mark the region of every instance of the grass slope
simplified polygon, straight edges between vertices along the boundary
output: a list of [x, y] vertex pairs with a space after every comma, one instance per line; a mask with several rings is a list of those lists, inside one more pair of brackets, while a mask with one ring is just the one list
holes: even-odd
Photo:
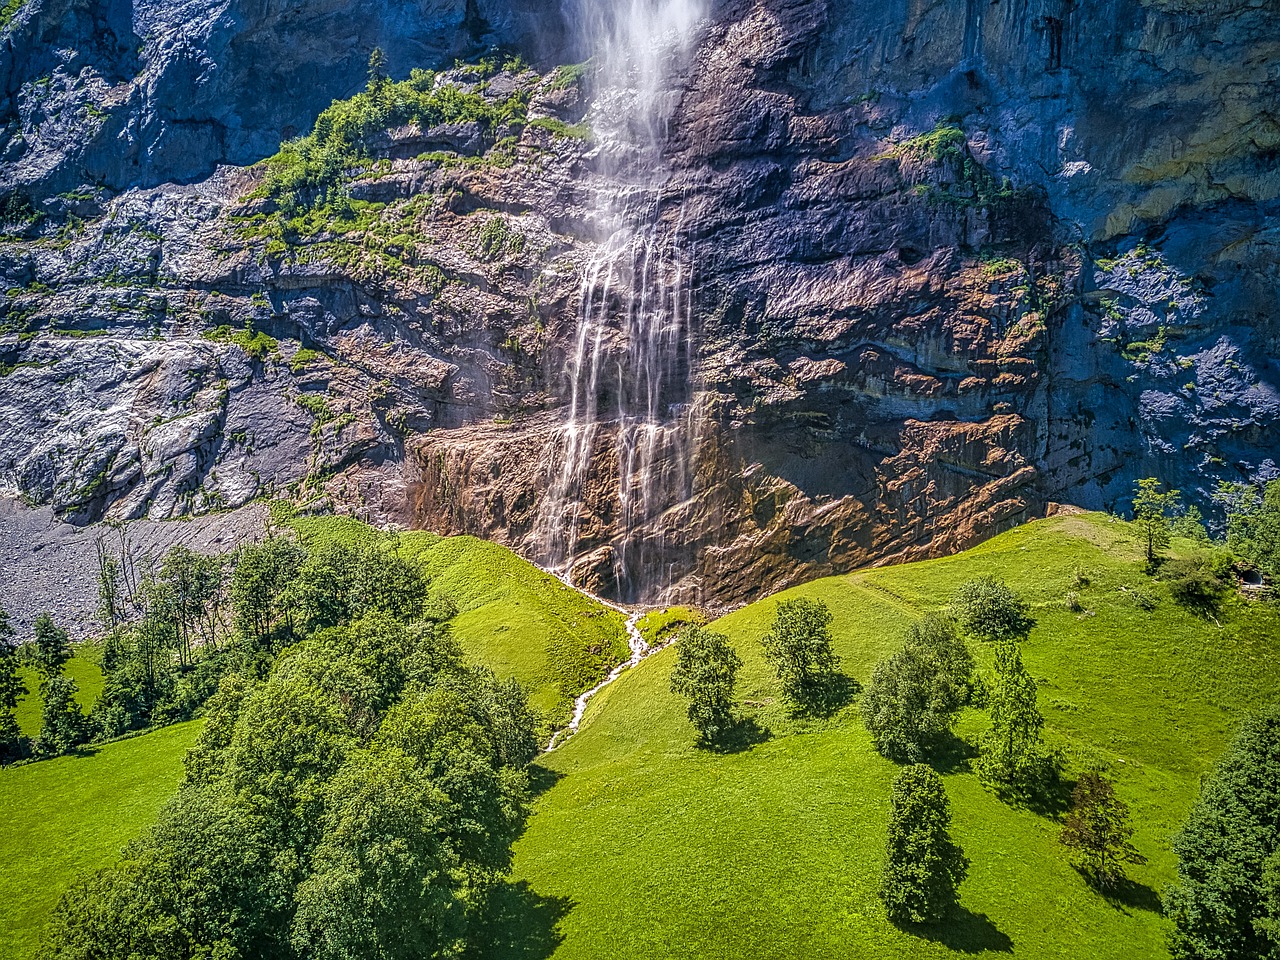
[[175, 790], [182, 776], [181, 759], [199, 731], [198, 721], [168, 727], [146, 735], [106, 745], [89, 754], [69, 756], [0, 770], [0, 865], [0, 956], [9, 960], [26, 960], [36, 955], [45, 922], [60, 896], [77, 876], [113, 862], [123, 845], [143, 832]]
[[[66, 673], [79, 686], [76, 698], [85, 714], [89, 711], [103, 687], [103, 676], [99, 664], [101, 652], [99, 647], [88, 644], [77, 644], [73, 657], [66, 663]], [[39, 693], [40, 678], [37, 671], [29, 667], [24, 667], [19, 671], [28, 692], [20, 699], [15, 712], [15, 716], [23, 733], [33, 739], [40, 733], [42, 700]]]
[[[942, 931], [919, 937], [888, 924], [877, 897], [891, 782], [898, 768], [875, 753], [853, 703], [829, 720], [796, 720], [782, 706], [758, 646], [778, 599], [760, 601], [718, 621], [745, 660], [739, 694], [772, 738], [736, 755], [697, 751], [682, 706], [666, 689], [674, 651], [664, 651], [621, 679], [594, 701], [580, 732], [544, 761], [543, 794], [517, 851], [515, 885], [521, 904], [496, 936], [491, 956], [776, 958], [780, 957], [937, 958], [988, 952], [1024, 957], [1157, 958], [1167, 956], [1157, 894], [1175, 875], [1170, 840], [1193, 803], [1199, 776], [1211, 766], [1245, 712], [1280, 695], [1280, 626], [1274, 608], [1232, 600], [1214, 622], [1187, 614], [1142, 572], [1139, 548], [1124, 525], [1090, 514], [1031, 523], [954, 557], [824, 579], [778, 595], [819, 597], [830, 605], [844, 672], [865, 684], [875, 663], [898, 646], [902, 629], [913, 617], [943, 607], [961, 581], [990, 573], [1004, 578], [1032, 602], [1039, 622], [1023, 651], [1038, 682], [1050, 740], [1065, 749], [1074, 770], [1095, 759], [1107, 763], [1137, 824], [1136, 845], [1151, 861], [1130, 871], [1134, 884], [1113, 901], [1094, 893], [1071, 867], [1054, 819], [1004, 804], [983, 789], [962, 759], [943, 770], [955, 820], [954, 832], [974, 864], [961, 892], [965, 915]], [[1127, 592], [1139, 584], [1162, 595], [1156, 610], [1142, 612]], [[984, 714], [969, 710], [957, 732], [973, 742], [987, 725]], [[1078, 590], [1086, 612], [1069, 613], [1060, 602], [1069, 589]], [[1078, 568], [1091, 580], [1083, 589], [1073, 583]], [[981, 663], [990, 664], [990, 649], [974, 649]]]
[[[529, 690], [531, 704], [558, 726], [567, 721], [574, 696], [595, 684], [615, 664], [628, 657], [623, 615], [571, 588], [501, 546], [468, 536], [444, 537], [419, 531], [397, 534], [393, 541], [404, 557], [417, 561], [431, 580], [432, 596], [448, 596], [460, 609], [452, 624], [453, 634], [468, 654], [503, 677], [515, 675]], [[308, 517], [290, 521], [302, 539], [312, 542], [371, 543], [386, 537], [367, 525], [347, 517]]]

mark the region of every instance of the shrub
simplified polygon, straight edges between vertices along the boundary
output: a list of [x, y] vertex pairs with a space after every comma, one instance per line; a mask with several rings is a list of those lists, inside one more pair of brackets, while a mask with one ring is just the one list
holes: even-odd
[[953, 613], [960, 624], [969, 633], [985, 641], [993, 641], [1025, 638], [1035, 624], [1026, 603], [1002, 581], [994, 577], [985, 577], [962, 583], [952, 603]]

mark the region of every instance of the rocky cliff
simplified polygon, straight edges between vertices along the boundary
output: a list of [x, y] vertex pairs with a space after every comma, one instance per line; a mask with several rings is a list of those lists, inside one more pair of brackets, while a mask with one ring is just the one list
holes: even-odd
[[[618, 464], [635, 453], [607, 423], [591, 448], [592, 471], [575, 495], [574, 579], [602, 591], [723, 602], [857, 564], [952, 550], [1062, 502], [1117, 508], [1140, 476], [1160, 475], [1206, 505], [1217, 482], [1271, 477], [1280, 445], [1280, 220], [1280, 5], [1262, 0], [1106, 0], [1087, 9], [1065, 0], [830, 3], [823, 0], [723, 0], [706, 11], [691, 60], [670, 76], [653, 228], [687, 265], [688, 335], [670, 408], [689, 442], [659, 448], [652, 473], [665, 496], [634, 516]], [[608, 144], [594, 134], [595, 69], [561, 65], [585, 55], [554, 3], [494, 2], [283, 6], [161, 2], [134, 6], [25, 0], [3, 30], [3, 108], [0, 486], [83, 524], [105, 515], [165, 518], [281, 495], [378, 519], [491, 536], [544, 560], [545, 516], [562, 449], [585, 283], [605, 244], [597, 198], [618, 189]], [[332, 114], [300, 152], [251, 166], [311, 127], [328, 101], [364, 90], [373, 46], [385, 48], [392, 80], [368, 84], [359, 155], [323, 162], [322, 140], [350, 114]], [[602, 330], [598, 350], [622, 364], [629, 348], [621, 320]], [[605, 313], [622, 319], [629, 305], [615, 294]], [[600, 410], [617, 401], [598, 383]]]

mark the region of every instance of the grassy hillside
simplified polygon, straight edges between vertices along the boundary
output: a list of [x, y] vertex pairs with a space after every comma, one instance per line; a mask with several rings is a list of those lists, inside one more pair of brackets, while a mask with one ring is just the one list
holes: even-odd
[[182, 774], [181, 759], [198, 732], [199, 722], [171, 726], [146, 735], [102, 746], [91, 754], [66, 757], [0, 770], [0, 865], [0, 958], [22, 960], [35, 956], [45, 922], [60, 895], [78, 875], [113, 862], [123, 845], [146, 829], [177, 786]]
[[[622, 614], [576, 591], [501, 546], [467, 536], [443, 538], [434, 534], [417, 531], [395, 535], [396, 548], [406, 557], [417, 561], [431, 579], [432, 596], [448, 596], [460, 609], [451, 629], [466, 652], [504, 677], [514, 675], [528, 688], [532, 704], [558, 725], [567, 720], [574, 696], [595, 684], [614, 664], [628, 657]], [[358, 520], [342, 517], [295, 518], [291, 524], [306, 542], [333, 541], [351, 543], [384, 537]]]
[[[92, 706], [103, 686], [103, 675], [99, 666], [100, 648], [89, 644], [80, 644], [75, 647], [75, 654], [66, 666], [66, 674], [78, 684], [77, 700], [86, 714]], [[20, 727], [25, 735], [34, 738], [39, 735], [41, 724], [41, 699], [39, 693], [39, 673], [30, 667], [23, 667], [20, 672], [28, 693], [20, 699], [15, 714]]]
[[[1138, 826], [1135, 843], [1151, 862], [1129, 871], [1135, 884], [1113, 901], [1094, 893], [1071, 867], [1053, 819], [1006, 805], [984, 790], [962, 759], [943, 771], [955, 818], [955, 832], [974, 865], [961, 893], [966, 916], [932, 938], [915, 937], [887, 923], [877, 897], [893, 764], [876, 755], [853, 702], [830, 720], [794, 720], [784, 710], [760, 653], [759, 640], [773, 614], [776, 598], [761, 601], [718, 621], [745, 660], [740, 694], [772, 738], [736, 755], [717, 755], [693, 748], [693, 733], [666, 682], [675, 652], [658, 654], [594, 700], [579, 734], [543, 761], [545, 792], [517, 849], [516, 874], [527, 903], [497, 938], [506, 946], [493, 957], [521, 950], [562, 958], [597, 957], [607, 943], [610, 956], [939, 958], [988, 951], [1023, 957], [1158, 958], [1166, 955], [1157, 895], [1175, 873], [1169, 841], [1194, 799], [1199, 776], [1213, 763], [1246, 710], [1280, 696], [1280, 626], [1274, 608], [1233, 600], [1213, 621], [1188, 614], [1143, 573], [1138, 547], [1123, 525], [1092, 514], [1029, 524], [958, 556], [817, 581], [780, 596], [818, 596], [830, 605], [844, 671], [865, 684], [876, 661], [894, 649], [908, 620], [946, 605], [959, 582], [989, 573], [1004, 577], [1033, 603], [1039, 623], [1024, 649], [1025, 661], [1038, 682], [1050, 740], [1065, 749], [1074, 770], [1095, 759], [1106, 763]], [[985, 727], [985, 715], [970, 710], [958, 732], [973, 741]], [[1138, 585], [1162, 596], [1155, 610], [1144, 613], [1131, 598]], [[1078, 590], [1084, 612], [1068, 612], [1061, 601], [1068, 590]], [[979, 662], [990, 663], [990, 650], [977, 649]], [[1090, 583], [1076, 586], [1077, 569]]]

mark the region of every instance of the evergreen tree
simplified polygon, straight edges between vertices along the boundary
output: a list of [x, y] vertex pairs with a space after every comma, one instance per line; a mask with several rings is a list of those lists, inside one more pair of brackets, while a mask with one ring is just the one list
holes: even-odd
[[1261, 492], [1250, 486], [1238, 486], [1224, 491], [1224, 499], [1228, 500], [1227, 521], [1227, 544], [1234, 553], [1249, 561], [1273, 581], [1280, 582], [1280, 478], [1267, 483]]
[[6, 610], [0, 606], [0, 764], [5, 764], [22, 756], [24, 741], [15, 717], [15, 712], [19, 699], [25, 692], [25, 686], [19, 674], [18, 649], [15, 643], [16, 635]]
[[984, 577], [962, 583], [952, 603], [952, 610], [958, 622], [970, 634], [984, 641], [1018, 640], [1025, 639], [1036, 622], [1030, 615], [1028, 605], [1002, 581], [994, 577]]
[[1143, 543], [1148, 566], [1153, 568], [1158, 561], [1161, 553], [1169, 544], [1171, 536], [1171, 519], [1178, 511], [1180, 491], [1172, 489], [1161, 491], [1162, 483], [1157, 478], [1145, 478], [1136, 482], [1136, 491], [1133, 501], [1134, 523], [1138, 530]]
[[977, 765], [980, 776], [988, 783], [1015, 792], [1025, 792], [1034, 788], [1053, 771], [1053, 759], [1045, 750], [1041, 735], [1044, 722], [1037, 703], [1037, 684], [1024, 667], [1019, 646], [1010, 640], [997, 644], [995, 655], [995, 681], [987, 702], [993, 726], [983, 739]]
[[68, 633], [56, 625], [50, 615], [46, 611], [38, 616], [33, 626], [33, 641], [31, 649], [32, 660], [46, 682], [51, 678], [60, 675], [72, 654]]
[[862, 715], [879, 751], [888, 758], [901, 762], [920, 762], [931, 748], [950, 730], [960, 709], [969, 699], [973, 667], [972, 656], [948, 621], [931, 616], [910, 625], [902, 649], [877, 665], [861, 703]]
[[700, 741], [708, 745], [716, 743], [733, 725], [735, 679], [742, 662], [726, 636], [694, 624], [682, 631], [677, 648], [677, 659], [670, 677], [670, 690], [689, 700], [688, 717], [698, 732]]
[[892, 804], [888, 831], [887, 858], [879, 893], [891, 920], [897, 923], [933, 922], [945, 918], [956, 905], [958, 887], [967, 874], [969, 862], [950, 835], [950, 807], [942, 781], [938, 774], [926, 765], [914, 765], [905, 768], [893, 781]]
[[58, 673], [41, 684], [42, 710], [42, 726], [38, 744], [41, 752], [51, 756], [66, 753], [85, 742], [87, 731], [85, 719], [76, 700], [78, 685], [70, 678]]
[[1060, 839], [1063, 844], [1077, 853], [1080, 867], [1093, 883], [1103, 888], [1114, 887], [1123, 879], [1122, 864], [1143, 864], [1147, 861], [1130, 842], [1134, 831], [1130, 823], [1128, 806], [1116, 796], [1113, 784], [1095, 770], [1082, 774], [1073, 789], [1071, 809], [1068, 813]]
[[1174, 960], [1260, 960], [1280, 956], [1280, 896], [1276, 870], [1280, 847], [1280, 709], [1274, 708], [1245, 722], [1213, 773], [1204, 780], [1199, 796], [1181, 833], [1174, 840], [1173, 847], [1178, 860], [1178, 879], [1164, 897], [1166, 913], [1175, 922], [1169, 943]]
[[839, 661], [833, 650], [830, 630], [831, 614], [824, 602], [808, 597], [779, 602], [771, 631], [762, 640], [766, 655], [773, 667], [786, 695], [795, 702], [807, 703], [821, 698], [831, 688]]

